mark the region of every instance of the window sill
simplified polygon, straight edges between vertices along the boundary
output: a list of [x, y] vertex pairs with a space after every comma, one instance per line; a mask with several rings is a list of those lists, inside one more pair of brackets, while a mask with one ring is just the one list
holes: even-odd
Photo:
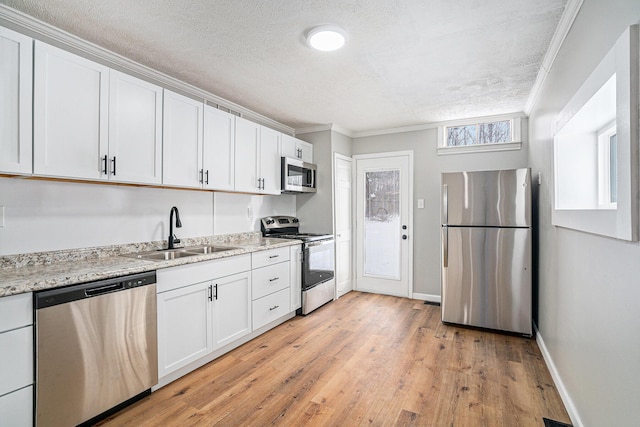
[[485, 152], [520, 150], [522, 147], [522, 142], [512, 142], [510, 143], [482, 144], [466, 146], [446, 147], [437, 147], [437, 155], [444, 155], [463, 154]]

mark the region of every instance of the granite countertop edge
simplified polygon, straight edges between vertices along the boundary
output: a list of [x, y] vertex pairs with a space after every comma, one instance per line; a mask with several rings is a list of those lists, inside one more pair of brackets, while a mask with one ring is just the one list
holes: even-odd
[[35, 253], [0, 258], [0, 298], [25, 293], [83, 283], [201, 262], [209, 261], [256, 252], [301, 244], [299, 240], [264, 238], [253, 233], [234, 235], [232, 239], [216, 236], [212, 238], [183, 239], [185, 246], [209, 244], [232, 247], [234, 249], [208, 254], [203, 254], [166, 261], [156, 261], [132, 258], [130, 255], [147, 250], [158, 250], [158, 242], [150, 242], [146, 244], [124, 245], [61, 251]]

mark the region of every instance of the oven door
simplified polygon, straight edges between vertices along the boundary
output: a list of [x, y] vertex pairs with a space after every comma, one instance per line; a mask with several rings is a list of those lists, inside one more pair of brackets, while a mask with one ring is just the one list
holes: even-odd
[[334, 249], [334, 238], [331, 239], [308, 242], [303, 245], [304, 256], [303, 267], [303, 272], [302, 289], [305, 290], [311, 288], [320, 283], [325, 282], [334, 278]]

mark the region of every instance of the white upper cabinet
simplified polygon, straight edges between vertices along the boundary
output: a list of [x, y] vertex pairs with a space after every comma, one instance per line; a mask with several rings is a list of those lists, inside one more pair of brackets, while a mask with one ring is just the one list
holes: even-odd
[[36, 41], [35, 47], [33, 120], [34, 138], [34, 173], [39, 175], [88, 179], [103, 179], [107, 173], [108, 101], [109, 68], [43, 43]]
[[298, 139], [286, 134], [282, 134], [281, 147], [281, 156], [285, 157], [296, 158], [308, 163], [313, 163], [313, 145], [307, 142]]
[[261, 125], [260, 134], [260, 141], [259, 168], [262, 181], [262, 186], [261, 193], [277, 195], [281, 194], [281, 172], [280, 149], [280, 141], [281, 133]]
[[32, 154], [32, 65], [33, 58], [32, 51], [33, 39], [0, 27], [0, 95], [0, 148], [0, 172], [27, 174], [31, 174], [33, 169]]
[[154, 184], [162, 184], [162, 88], [126, 74], [110, 70], [109, 128], [109, 151], [108, 155], [109, 179], [122, 182]]
[[236, 122], [235, 178], [235, 190], [239, 192], [245, 192], [280, 195], [280, 133], [242, 118], [237, 117]]
[[165, 90], [164, 94], [163, 163], [163, 184], [173, 186], [201, 188], [204, 178], [202, 164], [203, 124], [203, 113], [204, 105], [202, 101], [197, 101], [187, 97]]
[[204, 133], [203, 156], [203, 188], [207, 189], [216, 190], [233, 191], [235, 179], [234, 173], [235, 139], [235, 116], [210, 106], [204, 104]]
[[239, 192], [247, 192], [256, 193], [260, 191], [261, 183], [259, 180], [258, 164], [260, 143], [260, 125], [239, 117], [236, 120], [236, 135], [235, 158], [235, 190]]

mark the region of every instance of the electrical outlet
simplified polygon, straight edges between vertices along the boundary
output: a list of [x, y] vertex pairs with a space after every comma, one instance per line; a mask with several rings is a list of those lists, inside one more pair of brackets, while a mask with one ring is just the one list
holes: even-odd
[[419, 209], [423, 209], [425, 207], [424, 200], [425, 199], [418, 199], [417, 202], [417, 208]]
[[4, 206], [0, 206], [0, 227], [4, 227], [5, 225], [5, 217]]
[[248, 207], [247, 212], [247, 217], [251, 219], [252, 217], [253, 219], [253, 209], [252, 207]]

